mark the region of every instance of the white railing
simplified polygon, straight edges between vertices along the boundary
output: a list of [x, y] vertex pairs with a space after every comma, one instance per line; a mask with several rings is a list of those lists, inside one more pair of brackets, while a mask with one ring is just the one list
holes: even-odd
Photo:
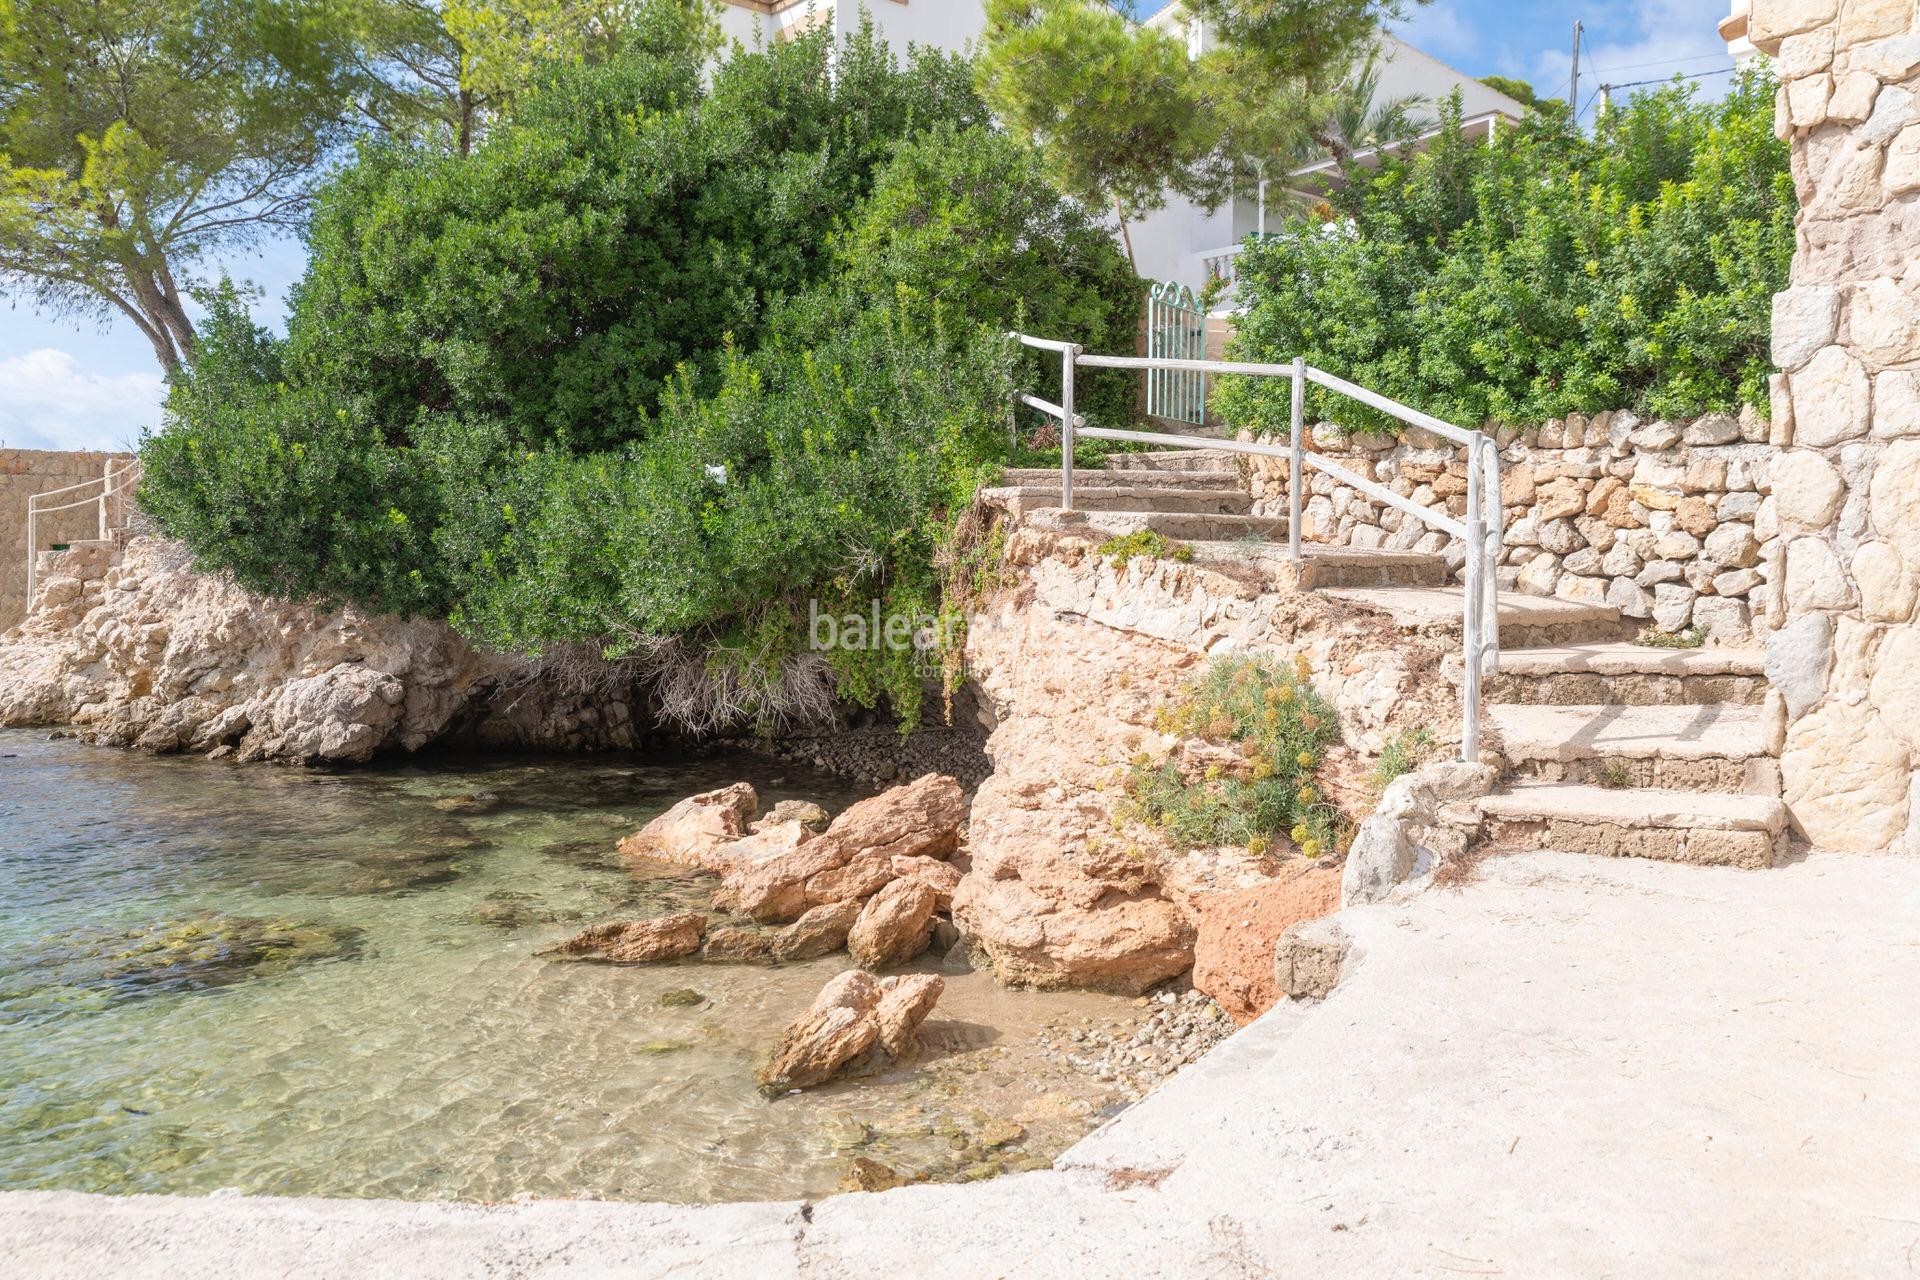
[[[1307, 466], [1464, 542], [1466, 551], [1463, 609], [1463, 656], [1464, 660], [1462, 758], [1472, 763], [1479, 759], [1480, 681], [1499, 670], [1498, 594], [1496, 569], [1505, 534], [1497, 443], [1481, 431], [1460, 428], [1311, 366], [1299, 357], [1288, 364], [1089, 355], [1078, 345], [1015, 333], [1008, 335], [1027, 347], [1060, 353], [1063, 362], [1060, 404], [1022, 393], [1018, 400], [1061, 423], [1061, 506], [1073, 511], [1073, 454], [1075, 436], [1189, 449], [1206, 449], [1285, 459], [1289, 465], [1289, 552], [1297, 566], [1302, 559], [1303, 473]], [[1288, 378], [1291, 382], [1291, 432], [1288, 446], [1093, 426], [1074, 411], [1075, 372], [1078, 366]], [[1304, 394], [1310, 382], [1465, 447], [1467, 462], [1467, 502], [1464, 520], [1420, 504], [1304, 448]], [[1484, 508], [1491, 494], [1491, 520]]]
[[[26, 540], [27, 570], [27, 600], [30, 608], [37, 592], [38, 558], [40, 551], [40, 522], [42, 517], [70, 509], [91, 505], [97, 508], [96, 528], [98, 540], [108, 540], [115, 530], [126, 527], [131, 510], [132, 494], [142, 475], [142, 466], [138, 459], [113, 458], [108, 460], [102, 475], [76, 484], [30, 496], [28, 501]], [[54, 505], [51, 500], [83, 491], [94, 491]]]

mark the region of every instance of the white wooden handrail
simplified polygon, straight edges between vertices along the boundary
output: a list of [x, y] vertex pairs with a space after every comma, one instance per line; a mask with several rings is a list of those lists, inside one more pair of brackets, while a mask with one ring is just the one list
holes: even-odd
[[[1480, 681], [1499, 670], [1498, 559], [1505, 538], [1497, 442], [1483, 432], [1457, 426], [1307, 364], [1302, 357], [1285, 364], [1084, 354], [1078, 345], [1014, 332], [1009, 337], [1028, 347], [1062, 353], [1062, 390], [1059, 404], [1022, 392], [1015, 399], [1061, 424], [1062, 508], [1073, 511], [1073, 450], [1076, 436], [1187, 449], [1205, 449], [1284, 459], [1289, 462], [1289, 551], [1297, 565], [1302, 558], [1303, 476], [1306, 466], [1465, 542], [1463, 618], [1464, 687], [1461, 758], [1473, 763], [1479, 759]], [[1076, 366], [1280, 377], [1291, 380], [1291, 433], [1287, 446], [1218, 438], [1092, 426], [1073, 410]], [[1467, 455], [1467, 509], [1463, 520], [1425, 506], [1304, 448], [1304, 390], [1309, 381], [1464, 447]]]
[[[108, 459], [101, 476], [30, 496], [27, 505], [26, 554], [27, 564], [27, 601], [30, 609], [37, 591], [39, 540], [40, 517], [75, 508], [91, 505], [97, 506], [96, 532], [100, 540], [107, 540], [115, 528], [121, 527], [112, 511], [125, 509], [119, 501], [140, 481], [143, 469], [139, 459]], [[63, 503], [48, 505], [46, 500], [97, 487], [99, 492]]]

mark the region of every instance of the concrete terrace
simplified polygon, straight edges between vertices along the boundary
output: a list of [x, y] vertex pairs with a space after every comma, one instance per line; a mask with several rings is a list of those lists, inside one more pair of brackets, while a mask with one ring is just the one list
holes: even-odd
[[688, 1208], [571, 1202], [494, 1206], [25, 1193], [0, 1194], [0, 1249], [9, 1275], [48, 1277], [471, 1276], [938, 1277], [1197, 1276], [1910, 1276], [1920, 1263], [1920, 863], [1818, 855], [1764, 872], [1532, 853], [1486, 861], [1477, 883], [1343, 913], [1355, 947], [1343, 984], [1322, 1006], [1278, 1008], [1068, 1153], [1051, 1172], [821, 1201]]

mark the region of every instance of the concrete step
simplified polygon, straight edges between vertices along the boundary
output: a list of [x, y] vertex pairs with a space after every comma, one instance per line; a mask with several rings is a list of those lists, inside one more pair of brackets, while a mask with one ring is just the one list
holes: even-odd
[[[1221, 489], [1240, 488], [1237, 471], [1199, 468], [1154, 470], [1142, 469], [1116, 470], [1076, 468], [1073, 475], [1076, 494], [1085, 489], [1100, 487]], [[1005, 486], [1044, 486], [1059, 490], [1060, 470], [1056, 468], [1006, 468], [1001, 482]]]
[[1267, 571], [1278, 585], [1288, 589], [1310, 590], [1341, 587], [1439, 586], [1445, 582], [1449, 572], [1443, 557], [1412, 552], [1303, 545], [1301, 566], [1296, 567], [1284, 542], [1196, 542], [1192, 544], [1195, 559], [1205, 563], [1239, 562], [1253, 564]]
[[[1161, 486], [1083, 486], [1075, 481], [1074, 508], [1081, 511], [1144, 511], [1187, 514], [1245, 514], [1252, 505], [1252, 496], [1240, 488], [1196, 488]], [[1005, 486], [983, 491], [983, 498], [1017, 516], [1029, 510], [1061, 507], [1062, 488], [1056, 484]]]
[[[1500, 673], [1482, 682], [1483, 695], [1489, 702], [1561, 705], [1697, 705], [1724, 703], [1756, 706], [1763, 702], [1768, 685], [1762, 668], [1763, 654], [1758, 650], [1728, 648], [1664, 649], [1622, 641], [1503, 650]], [[1453, 663], [1448, 677], [1458, 682], [1459, 663]]]
[[[1499, 595], [1499, 622], [1503, 649], [1623, 639], [1633, 634], [1634, 626], [1613, 607], [1507, 592]], [[1389, 613], [1400, 626], [1418, 630], [1436, 626], [1456, 630], [1462, 625], [1464, 587], [1456, 585], [1432, 587], [1336, 588], [1325, 594]]]
[[1567, 783], [1527, 783], [1513, 786], [1478, 802], [1486, 839], [1497, 847], [1653, 858], [1702, 865], [1765, 868], [1785, 851], [1788, 827], [1787, 807], [1777, 797], [1715, 794], [1668, 789], [1615, 789]]
[[1774, 796], [1780, 795], [1779, 752], [1785, 727], [1774, 707], [1734, 705], [1569, 705], [1483, 705], [1483, 724], [1512, 773], [1527, 779], [1622, 788], [1632, 787]]
[[1108, 454], [1104, 460], [1106, 468], [1111, 471], [1202, 471], [1215, 475], [1231, 474], [1237, 477], [1241, 471], [1241, 455], [1226, 450], [1174, 449], [1162, 451]]

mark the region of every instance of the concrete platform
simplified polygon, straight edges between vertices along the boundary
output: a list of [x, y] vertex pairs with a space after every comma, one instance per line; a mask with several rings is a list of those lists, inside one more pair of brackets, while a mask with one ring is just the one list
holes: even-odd
[[[1086, 511], [1147, 511], [1189, 514], [1245, 514], [1252, 505], [1252, 498], [1244, 489], [1176, 486], [1081, 485], [1075, 482], [1075, 509]], [[1024, 484], [981, 490], [980, 499], [1017, 515], [1029, 510], [1060, 507], [1062, 491], [1059, 485]]]
[[[1463, 610], [1464, 588], [1459, 586], [1415, 588], [1335, 589], [1325, 594], [1388, 612], [1404, 625], [1460, 624]], [[1504, 637], [1507, 628], [1568, 628], [1586, 626], [1606, 627], [1619, 623], [1619, 611], [1611, 606], [1586, 604], [1558, 599], [1503, 592], [1499, 597], [1498, 614]]]
[[1764, 655], [1761, 650], [1725, 647], [1673, 649], [1642, 645], [1628, 640], [1538, 647], [1504, 651], [1500, 660], [1503, 674], [1540, 675], [1575, 672], [1608, 675], [1650, 674], [1679, 676], [1762, 675]]
[[1066, 1154], [1053, 1172], [822, 1200], [707, 1207], [561, 1202], [487, 1206], [360, 1201], [95, 1196], [17, 1192], [0, 1195], [0, 1253], [9, 1276], [56, 1280], [193, 1275], [198, 1280], [361, 1277], [674, 1277], [837, 1280], [883, 1276], [1086, 1278], [1628, 1277], [1650, 1280], [1908, 1276], [1920, 1257], [1920, 1094], [1911, 1085], [1920, 1039], [1920, 860], [1816, 856], [1765, 874], [1569, 856], [1490, 858], [1474, 884], [1343, 913], [1353, 946], [1342, 984], [1323, 1005], [1276, 1009]]
[[1625, 790], [1557, 783], [1522, 783], [1479, 801], [1482, 816], [1507, 820], [1535, 818], [1577, 821], [1639, 829], [1700, 829], [1778, 833], [1787, 829], [1789, 811], [1778, 797], [1707, 793], [1646, 788]]
[[1616, 757], [1688, 760], [1715, 759], [1738, 760], [1777, 754], [1771, 719], [1764, 707], [1722, 704], [1701, 705], [1599, 706], [1494, 705], [1483, 709], [1484, 722], [1499, 735], [1508, 759], [1566, 761]]

